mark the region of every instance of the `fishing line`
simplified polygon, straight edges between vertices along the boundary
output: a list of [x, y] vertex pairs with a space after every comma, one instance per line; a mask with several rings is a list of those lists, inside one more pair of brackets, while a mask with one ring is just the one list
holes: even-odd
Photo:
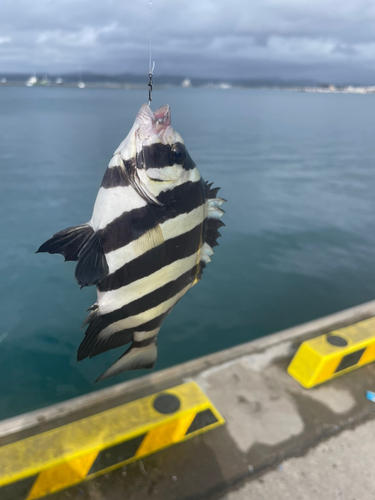
[[155, 66], [155, 61], [152, 61], [152, 44], [151, 25], [152, 27], [151, 18], [152, 4], [152, 0], [149, 1], [150, 19], [150, 29], [149, 50], [149, 72], [148, 70], [149, 81], [148, 85], [149, 89], [149, 107], [152, 101], [153, 79], [153, 73]]

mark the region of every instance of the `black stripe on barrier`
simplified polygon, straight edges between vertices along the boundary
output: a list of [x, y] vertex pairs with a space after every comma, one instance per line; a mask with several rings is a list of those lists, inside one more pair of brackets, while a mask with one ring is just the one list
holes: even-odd
[[360, 360], [360, 359], [366, 348], [364, 348], [357, 351], [351, 353], [343, 357], [335, 371], [335, 373], [356, 365]]
[[98, 472], [107, 468], [125, 461], [133, 457], [136, 453], [143, 440], [147, 433], [145, 433], [131, 439], [105, 449], [100, 451], [96, 459], [87, 475], [89, 475]]
[[201, 429], [210, 425], [218, 421], [218, 420], [210, 409], [207, 409], [196, 414], [196, 415], [193, 421], [188, 429], [186, 433], [186, 435]]
[[0, 500], [21, 500], [26, 499], [37, 477], [37, 474], [20, 480], [10, 484], [0, 487]]

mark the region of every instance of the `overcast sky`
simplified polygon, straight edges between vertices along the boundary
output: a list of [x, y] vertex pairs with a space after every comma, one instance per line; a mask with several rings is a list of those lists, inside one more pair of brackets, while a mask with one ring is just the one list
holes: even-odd
[[15, 72], [60, 73], [85, 71], [113, 73], [146, 73], [148, 68], [149, 34], [153, 40], [153, 55], [156, 62], [155, 74], [167, 74], [191, 77], [247, 78], [280, 77], [285, 79], [310, 78], [318, 81], [375, 83], [375, 0], [153, 0], [151, 12], [148, 0], [0, 0], [0, 73]]

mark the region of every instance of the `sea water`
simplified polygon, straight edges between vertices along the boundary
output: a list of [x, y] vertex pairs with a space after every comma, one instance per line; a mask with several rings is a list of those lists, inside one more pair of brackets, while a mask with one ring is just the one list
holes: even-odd
[[[170, 88], [154, 91], [153, 109], [165, 103], [171, 104], [172, 125], [182, 136], [204, 179], [221, 187], [220, 195], [228, 200], [220, 244], [205, 271], [201, 282], [184, 297], [164, 322], [158, 338], [158, 358], [155, 371], [257, 338], [375, 298], [375, 95], [313, 94], [274, 90]], [[148, 97], [146, 85], [144, 90], [0, 87], [0, 269], [1, 273], [0, 328], [0, 419], [64, 400], [147, 373], [143, 371], [126, 373], [99, 384], [92, 381], [124, 352], [126, 346], [77, 364], [75, 352], [85, 333], [81, 328], [87, 310], [96, 300], [94, 286], [80, 290], [74, 278], [74, 263], [64, 263], [61, 255], [34, 254], [40, 244], [61, 229], [88, 221], [102, 177], [113, 152], [128, 132], [141, 105]]]

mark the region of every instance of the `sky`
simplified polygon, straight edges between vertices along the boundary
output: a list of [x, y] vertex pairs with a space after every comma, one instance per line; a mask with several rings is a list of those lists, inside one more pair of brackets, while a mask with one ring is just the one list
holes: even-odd
[[157, 74], [226, 79], [242, 79], [277, 78], [288, 80], [309, 79], [321, 82], [375, 84], [375, 0], [152, 0], [151, 9], [149, 0], [0, 0], [0, 74], [14, 72], [63, 74], [69, 72], [85, 71], [116, 74], [126, 73], [143, 74], [148, 72], [149, 42], [151, 36], [156, 79]]

